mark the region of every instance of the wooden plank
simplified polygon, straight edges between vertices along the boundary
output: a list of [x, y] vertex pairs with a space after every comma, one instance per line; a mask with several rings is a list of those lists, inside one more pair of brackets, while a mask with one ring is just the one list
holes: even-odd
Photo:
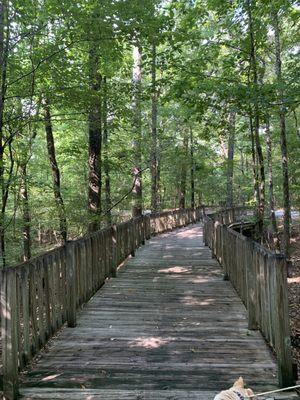
[[111, 266], [110, 268], [112, 277], [116, 277], [117, 275], [117, 237], [116, 226], [114, 223], [111, 228]]

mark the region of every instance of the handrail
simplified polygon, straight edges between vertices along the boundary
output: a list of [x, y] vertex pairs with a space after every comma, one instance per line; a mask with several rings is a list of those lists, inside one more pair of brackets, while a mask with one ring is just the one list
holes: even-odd
[[246, 307], [248, 312], [248, 329], [259, 329], [268, 343], [277, 354], [279, 383], [282, 388], [294, 384], [288, 308], [287, 271], [287, 262], [284, 255], [273, 252], [251, 239], [246, 237], [230, 228], [222, 221], [232, 219], [235, 214], [231, 209], [230, 216], [225, 215], [229, 210], [209, 216], [204, 216], [204, 241], [211, 249], [213, 254], [224, 268], [225, 276], [229, 278]]
[[5, 268], [1, 272], [1, 309], [3, 378], [3, 390], [5, 398], [11, 400], [16, 398], [18, 393], [18, 372], [22, 370], [54, 334], [66, 323], [71, 327], [76, 327], [76, 310], [89, 300], [101, 287], [107, 278], [116, 276], [118, 266], [130, 255], [134, 256], [136, 249], [153, 235], [157, 234], [201, 220], [202, 214], [200, 207], [195, 209], [182, 209], [143, 216], [103, 229], [43, 254], [17, 266]]

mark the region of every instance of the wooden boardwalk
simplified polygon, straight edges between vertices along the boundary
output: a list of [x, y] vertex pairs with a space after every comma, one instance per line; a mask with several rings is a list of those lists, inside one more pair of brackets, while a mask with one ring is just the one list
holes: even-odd
[[[76, 328], [65, 328], [53, 339], [30, 368], [21, 376], [20, 393], [25, 399], [43, 399], [162, 400], [210, 400], [218, 391], [230, 387], [234, 380], [242, 375], [250, 387], [257, 391], [277, 388], [276, 364], [260, 333], [247, 331], [246, 311], [229, 282], [223, 281], [221, 267], [211, 257], [211, 252], [202, 244], [202, 229], [200, 225], [194, 225], [153, 238], [137, 251], [135, 258], [131, 258], [118, 272], [118, 277], [110, 280], [91, 300], [78, 315], [78, 324]], [[291, 394], [275, 398], [295, 399]]]

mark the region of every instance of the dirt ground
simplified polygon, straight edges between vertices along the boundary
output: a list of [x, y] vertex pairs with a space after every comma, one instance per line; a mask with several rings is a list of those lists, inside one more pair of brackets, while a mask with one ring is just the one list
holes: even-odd
[[289, 294], [289, 307], [292, 341], [293, 357], [295, 361], [298, 365], [298, 377], [300, 380], [300, 235], [292, 237], [292, 265], [289, 272], [288, 284]]

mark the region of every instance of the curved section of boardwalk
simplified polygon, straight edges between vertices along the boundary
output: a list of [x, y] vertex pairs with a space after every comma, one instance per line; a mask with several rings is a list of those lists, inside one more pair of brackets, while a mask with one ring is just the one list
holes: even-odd
[[221, 269], [216, 261], [211, 259], [211, 252], [202, 244], [202, 229], [200, 225], [193, 226], [152, 238], [118, 273], [118, 277], [109, 281], [105, 285], [79, 314], [77, 328], [65, 328], [49, 345], [29, 371], [23, 375], [20, 392], [26, 399], [92, 399], [115, 400], [210, 400], [219, 391], [230, 386], [242, 374], [250, 387], [257, 391], [276, 388], [276, 364], [260, 334], [247, 331], [246, 311], [229, 282], [223, 281]]

